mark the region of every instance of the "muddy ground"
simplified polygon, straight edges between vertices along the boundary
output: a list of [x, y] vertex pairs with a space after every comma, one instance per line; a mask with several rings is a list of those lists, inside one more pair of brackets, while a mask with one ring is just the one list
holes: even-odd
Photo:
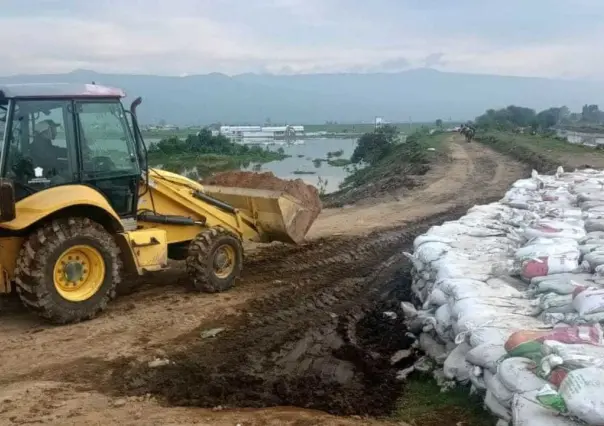
[[[215, 295], [193, 293], [188, 288], [183, 266], [177, 262], [165, 273], [128, 283], [106, 313], [93, 321], [58, 328], [46, 325], [10, 301], [0, 315], [0, 424], [22, 424], [39, 423], [63, 425], [97, 424], [144, 425], [386, 425], [390, 422], [371, 419], [387, 415], [402, 391], [388, 357], [410, 343], [400, 319], [384, 318], [383, 310], [398, 311], [394, 299], [406, 297], [407, 264], [400, 253], [411, 245], [414, 237], [432, 225], [461, 216], [472, 205], [500, 198], [511, 183], [528, 172], [524, 166], [479, 144], [467, 144], [455, 136], [445, 144], [449, 150], [448, 159], [437, 164], [421, 178], [421, 185], [403, 196], [392, 193], [387, 198], [355, 206], [324, 210], [310, 231], [307, 244], [294, 247], [277, 244], [248, 247], [244, 275], [235, 290]], [[150, 369], [149, 362], [169, 360], [169, 364]]]

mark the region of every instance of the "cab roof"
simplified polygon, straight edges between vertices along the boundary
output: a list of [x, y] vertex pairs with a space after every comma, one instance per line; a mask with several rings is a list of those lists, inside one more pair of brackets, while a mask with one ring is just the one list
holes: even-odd
[[117, 98], [122, 98], [127, 95], [122, 89], [93, 84], [55, 83], [33, 83], [29, 84], [0, 84], [0, 99], [5, 98], [76, 98], [80, 97], [84, 98], [99, 97], [106, 98], [110, 97]]

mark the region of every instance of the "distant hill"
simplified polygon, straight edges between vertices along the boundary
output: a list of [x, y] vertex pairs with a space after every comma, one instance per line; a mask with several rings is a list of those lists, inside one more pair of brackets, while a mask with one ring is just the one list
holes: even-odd
[[0, 78], [0, 83], [37, 82], [93, 82], [121, 87], [126, 90], [131, 98], [142, 95], [144, 102], [139, 110], [142, 123], [156, 123], [163, 119], [168, 123], [182, 125], [219, 122], [232, 124], [261, 123], [269, 117], [273, 123], [322, 123], [326, 121], [352, 122], [371, 121], [377, 114], [392, 122], [407, 121], [411, 116], [414, 121], [431, 121], [437, 118], [458, 120], [474, 118], [488, 108], [496, 108], [513, 104], [537, 108], [566, 105], [573, 110], [580, 109], [582, 104], [604, 102], [604, 84], [598, 82], [574, 81], [440, 72], [432, 69], [417, 69], [398, 73], [278, 75], [243, 74], [232, 77], [217, 73], [182, 77], [139, 75], [101, 74], [92, 71], [80, 70], [66, 74], [44, 75], [20, 75]]

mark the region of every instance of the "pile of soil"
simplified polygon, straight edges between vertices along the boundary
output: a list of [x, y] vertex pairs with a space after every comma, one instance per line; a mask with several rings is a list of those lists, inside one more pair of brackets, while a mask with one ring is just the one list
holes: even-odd
[[297, 243], [300, 243], [321, 211], [322, 206], [318, 190], [314, 186], [307, 184], [302, 179], [290, 180], [280, 179], [270, 172], [261, 173], [242, 171], [230, 171], [216, 174], [203, 180], [202, 184], [210, 185], [279, 191], [290, 195], [296, 199], [304, 209], [298, 213], [298, 217], [291, 219], [289, 230], [290, 237]]
[[310, 210], [317, 211], [321, 211], [321, 203], [318, 190], [314, 186], [306, 184], [302, 179], [290, 180], [280, 179], [270, 172], [259, 173], [243, 171], [236, 171], [232, 172], [224, 172], [216, 174], [206, 179], [203, 183], [210, 185], [217, 185], [229, 187], [235, 187], [250, 188], [282, 191], [292, 196], [297, 199]]

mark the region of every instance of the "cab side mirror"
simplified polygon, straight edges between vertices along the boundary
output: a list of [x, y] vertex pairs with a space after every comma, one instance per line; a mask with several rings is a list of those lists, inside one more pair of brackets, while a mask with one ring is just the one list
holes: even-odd
[[7, 222], [13, 220], [16, 216], [14, 187], [12, 181], [9, 179], [0, 179], [0, 222]]

